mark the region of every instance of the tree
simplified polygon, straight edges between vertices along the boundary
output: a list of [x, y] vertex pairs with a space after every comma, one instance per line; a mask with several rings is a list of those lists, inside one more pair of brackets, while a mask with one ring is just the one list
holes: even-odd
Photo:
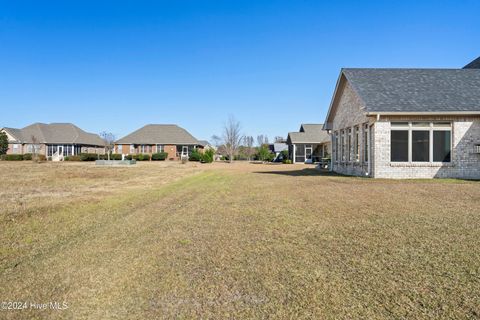
[[6, 154], [9, 148], [8, 145], [8, 137], [6, 133], [2, 131], [1, 133], [0, 131], [0, 155], [2, 155]]
[[226, 152], [229, 157], [229, 162], [233, 162], [235, 154], [236, 154], [239, 147], [243, 138], [241, 134], [241, 126], [239, 122], [232, 116], [230, 116], [227, 122], [224, 127], [222, 138], [223, 142]]
[[272, 155], [268, 147], [268, 145], [264, 144], [262, 146], [258, 147], [258, 156], [259, 160], [264, 161], [270, 161], [270, 159]]
[[285, 143], [286, 141], [283, 137], [279, 136], [277, 136], [274, 138], [274, 142], [277, 143]]
[[32, 135], [31, 137], [32, 145], [32, 161], [34, 161], [38, 162], [39, 160], [39, 153], [41, 145], [36, 137], [37, 136]]
[[268, 145], [269, 143], [268, 138], [267, 136], [262, 134], [263, 135], [258, 135], [257, 138], [257, 143], [259, 147], [263, 146], [264, 145]]
[[254, 143], [254, 138], [251, 136], [245, 136], [243, 140], [244, 140], [243, 143], [245, 147], [246, 154], [249, 161], [250, 161], [252, 156], [254, 153], [253, 145]]
[[100, 137], [103, 139], [105, 145], [105, 149], [107, 153], [107, 159], [110, 160], [110, 155], [114, 147], [115, 136], [113, 133], [104, 131], [100, 133]]

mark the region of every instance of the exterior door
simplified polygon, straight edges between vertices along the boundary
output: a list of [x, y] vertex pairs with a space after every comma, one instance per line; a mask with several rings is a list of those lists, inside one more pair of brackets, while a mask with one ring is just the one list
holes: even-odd
[[182, 149], [182, 156], [188, 156], [188, 146], [183, 146]]
[[64, 150], [63, 146], [58, 146], [58, 154], [59, 156], [63, 156], [63, 148]]
[[310, 145], [305, 147], [305, 162], [312, 162], [312, 146]]

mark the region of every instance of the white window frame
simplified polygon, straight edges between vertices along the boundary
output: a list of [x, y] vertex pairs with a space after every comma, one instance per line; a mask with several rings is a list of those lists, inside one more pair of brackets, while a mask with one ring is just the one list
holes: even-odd
[[157, 151], [157, 153], [161, 153], [164, 152], [164, 145], [158, 144], [156, 145]]
[[[453, 159], [453, 126], [451, 121], [422, 121], [420, 120], [416, 121], [392, 121], [390, 124], [390, 131], [408, 131], [408, 162], [395, 161], [391, 161], [390, 157], [390, 163], [397, 164], [407, 163], [412, 164], [412, 163], [419, 164], [435, 164], [452, 163]], [[433, 161], [433, 131], [450, 131], [450, 162], [445, 162]], [[413, 157], [412, 152], [412, 131], [429, 131], [429, 161], [412, 161]], [[425, 126], [413, 126], [413, 123], [429, 123]], [[401, 123], [404, 122], [408, 124], [401, 126], [393, 126], [392, 123]], [[450, 123], [448, 125], [440, 126], [435, 126], [435, 124], [446, 123]], [[390, 149], [391, 147], [391, 140], [390, 142]]]

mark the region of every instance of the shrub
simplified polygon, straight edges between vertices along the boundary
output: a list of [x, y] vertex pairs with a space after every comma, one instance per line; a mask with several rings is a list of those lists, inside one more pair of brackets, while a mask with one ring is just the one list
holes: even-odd
[[168, 153], [164, 152], [159, 152], [161, 153], [156, 153], [152, 154], [151, 160], [154, 161], [163, 161], [168, 157]]
[[81, 161], [94, 161], [100, 158], [99, 157], [97, 154], [89, 153], [83, 153], [79, 155], [81, 156], [80, 157]]
[[122, 154], [111, 154], [110, 157], [111, 160], [122, 160]]
[[125, 160], [132, 160], [133, 159], [132, 155], [126, 155], [125, 158]]
[[285, 164], [292, 164], [292, 160], [288, 159], [284, 159], [283, 162]]
[[9, 154], [5, 155], [5, 160], [8, 161], [22, 161], [23, 159], [23, 155], [19, 154]]
[[69, 156], [64, 158], [64, 161], [82, 161], [81, 155], [72, 155], [74, 156]]
[[31, 153], [27, 153], [23, 155], [23, 160], [32, 160], [32, 155]]
[[212, 163], [214, 160], [215, 151], [212, 149], [208, 149], [201, 155], [201, 159], [202, 163]]
[[200, 161], [202, 156], [198, 150], [194, 149], [190, 154], [189, 159], [189, 161]]
[[150, 159], [150, 155], [148, 154], [136, 154], [138, 155], [134, 155], [131, 157], [135, 160], [140, 161], [149, 161]]

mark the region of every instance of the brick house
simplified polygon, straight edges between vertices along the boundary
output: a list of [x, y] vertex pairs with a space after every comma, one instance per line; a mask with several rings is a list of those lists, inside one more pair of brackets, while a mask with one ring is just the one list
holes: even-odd
[[322, 158], [331, 153], [331, 146], [330, 137], [325, 129], [323, 129], [323, 124], [301, 124], [300, 128], [298, 132], [288, 132], [287, 142], [290, 160], [294, 163], [315, 163], [321, 161]]
[[129, 155], [142, 154], [150, 154], [162, 152], [168, 153], [167, 159], [172, 160], [177, 160], [183, 155], [188, 156], [194, 148], [198, 148], [202, 149], [203, 147], [200, 142], [187, 131], [179, 126], [171, 124], [149, 124], [139, 129], [120, 139], [115, 142], [115, 152], [119, 154]]
[[9, 141], [9, 146], [7, 154], [26, 154], [31, 153], [35, 150], [38, 154], [45, 155], [49, 160], [60, 161], [66, 156], [77, 155], [81, 153], [90, 153], [105, 154], [105, 148], [104, 141], [96, 134], [86, 132], [71, 123], [53, 123], [49, 124], [39, 123], [35, 123], [20, 129], [4, 127], [0, 131], [5, 132]]
[[336, 87], [324, 126], [330, 133], [333, 148], [332, 159], [332, 170], [342, 174], [383, 178], [455, 178], [480, 179], [480, 79], [479, 58], [462, 69], [342, 69]]

